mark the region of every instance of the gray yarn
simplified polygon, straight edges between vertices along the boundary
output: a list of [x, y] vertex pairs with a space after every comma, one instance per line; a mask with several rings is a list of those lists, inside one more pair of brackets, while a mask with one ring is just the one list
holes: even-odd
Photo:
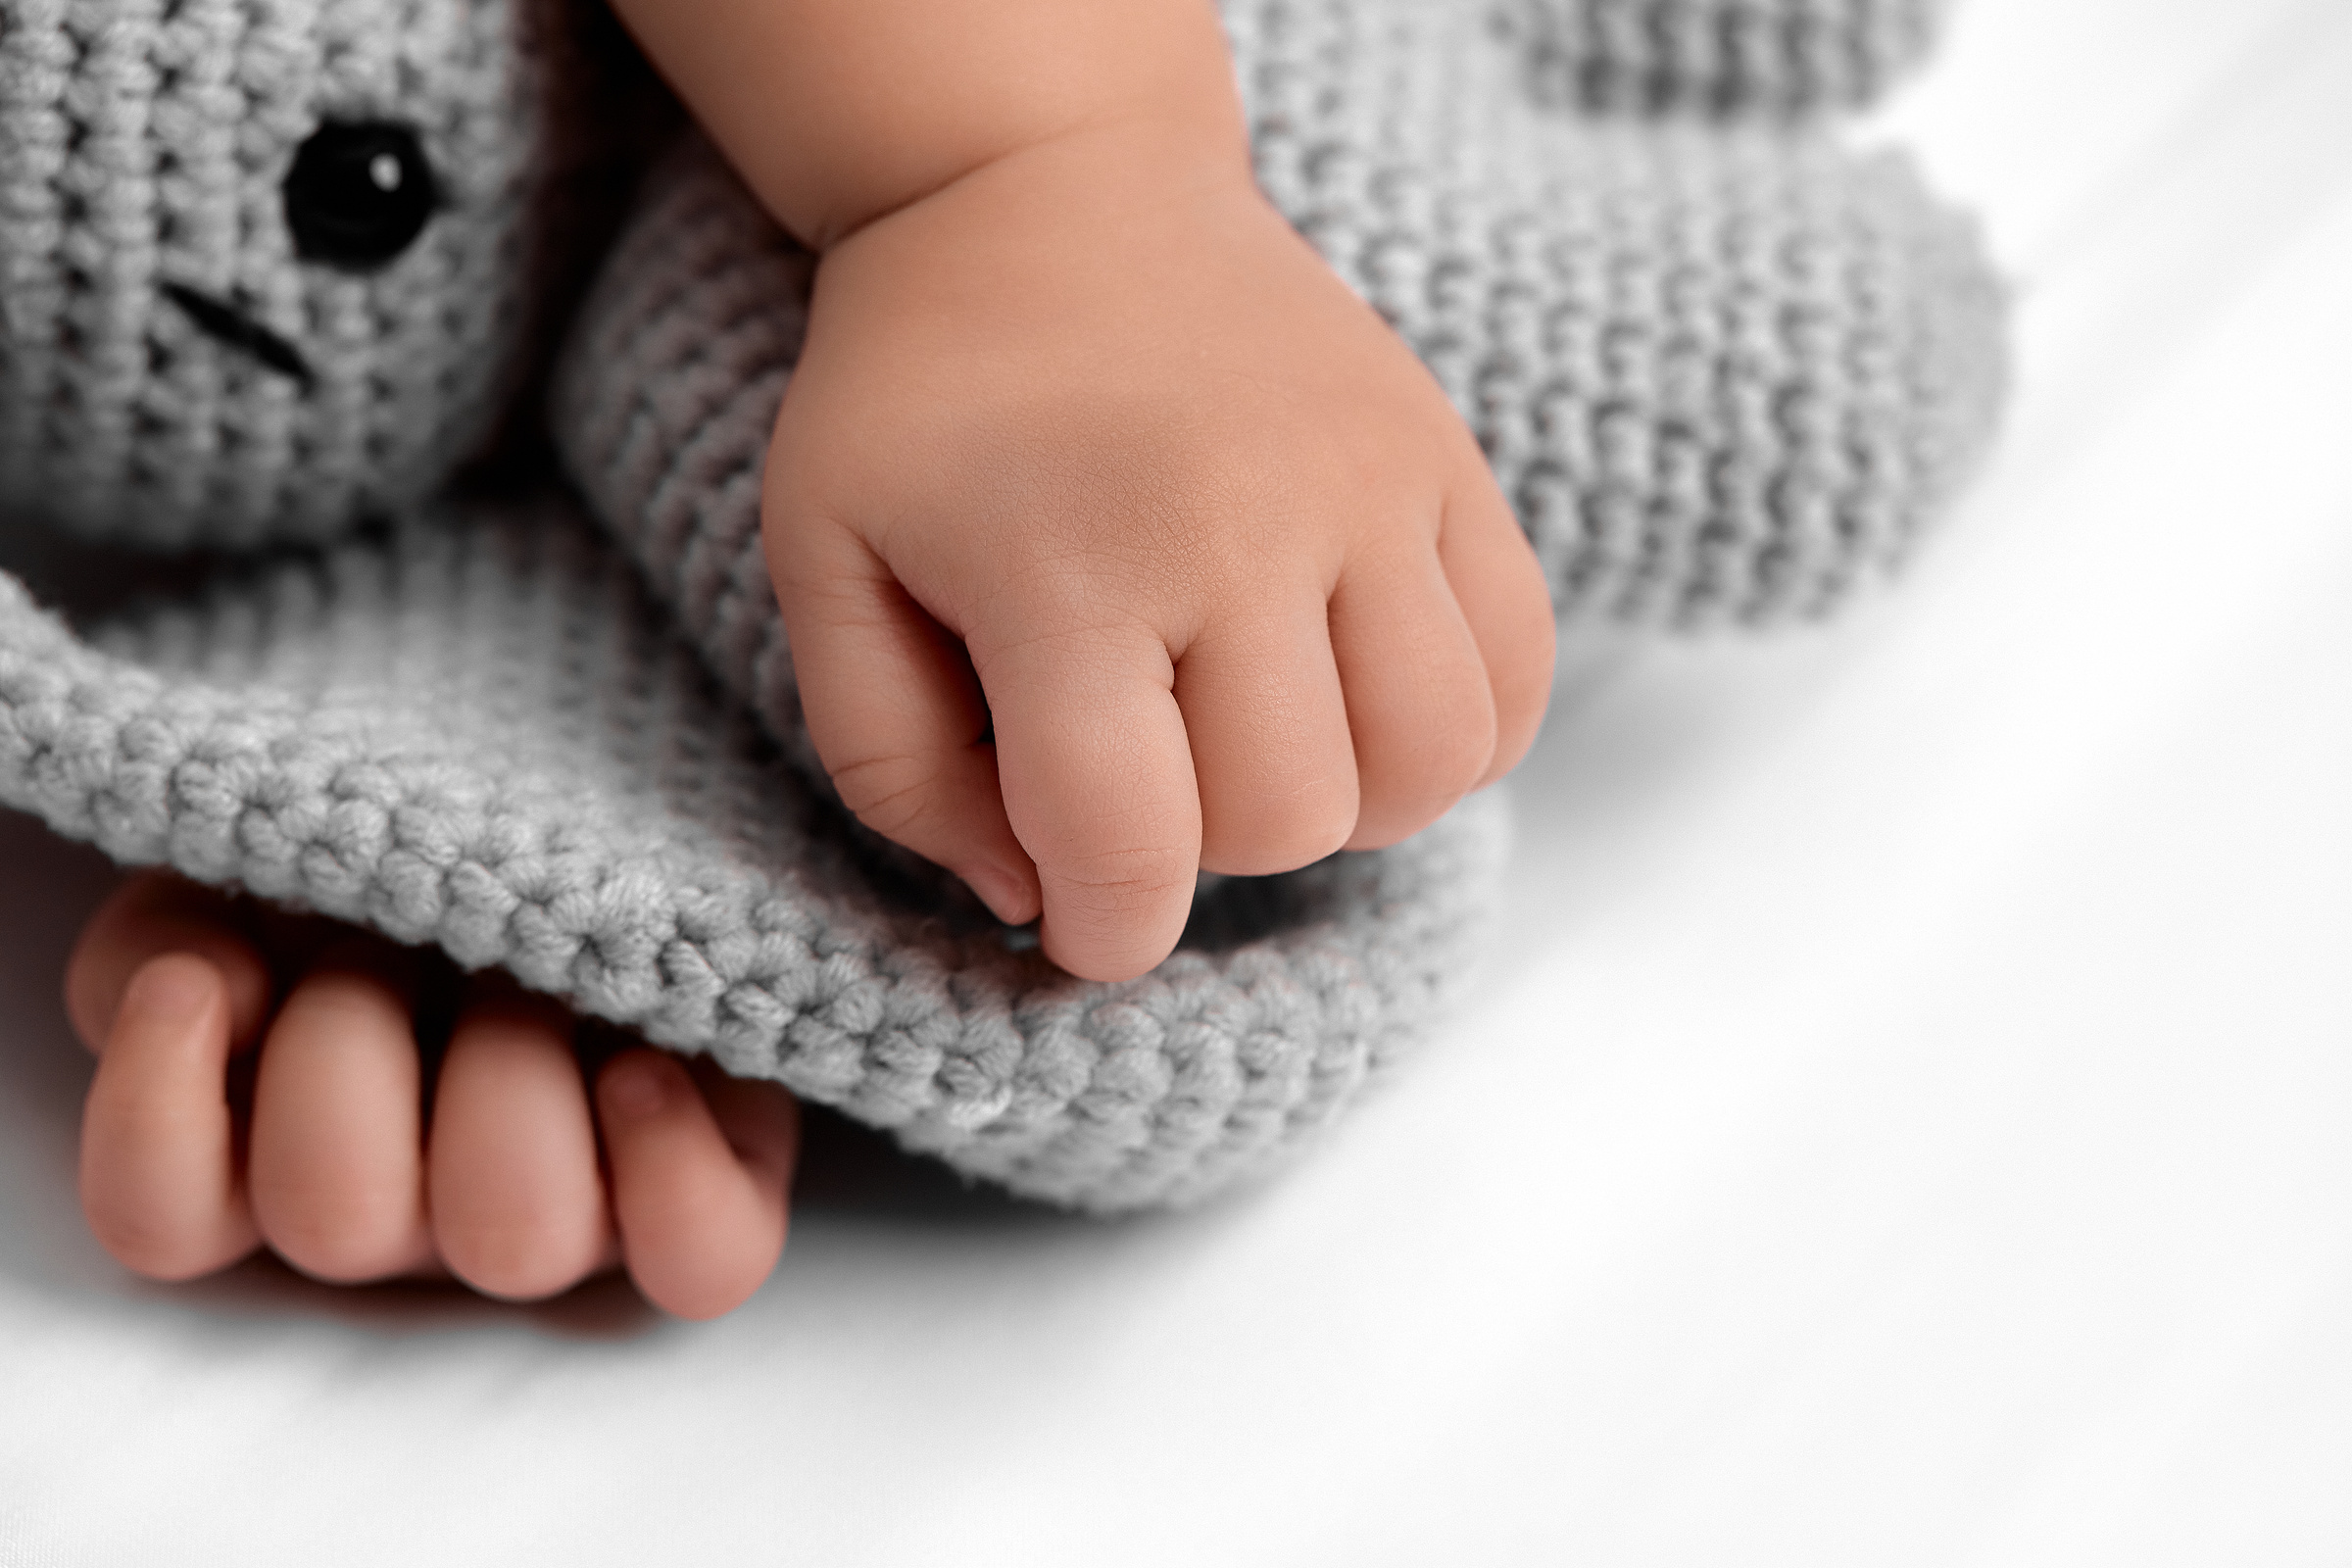
[[1926, 57], [1940, 24], [1945, 0], [1499, 0], [1497, 24], [1525, 48], [1529, 81], [1537, 99], [1549, 106], [1601, 112], [1789, 115], [1866, 105]]
[[[1858, 163], [1819, 138], [1552, 122], [1510, 92], [1513, 60], [1448, 8], [1400, 0], [1236, 0], [1225, 11], [1250, 111], [1259, 183], [1344, 277], [1390, 319], [1433, 369], [1480, 439], [1544, 564], [1562, 613], [1642, 623], [1755, 625], [1817, 616], [1898, 564], [1982, 446], [2000, 386], [1999, 297], [1966, 223], [1929, 201], [1905, 162], [1884, 155]], [[709, 146], [693, 138], [659, 168], [584, 307], [553, 383], [552, 425], [569, 474], [730, 689], [762, 715], [793, 757], [814, 769], [760, 539], [760, 465], [803, 335], [814, 260], [765, 217]]]
[[[707, 154], [688, 150], [659, 172], [574, 329], [551, 404], [558, 442], [589, 509], [559, 492], [411, 503], [420, 472], [466, 444], [280, 442], [186, 441], [166, 487], [136, 439], [95, 451], [86, 484], [38, 438], [0, 450], [8, 502], [96, 531], [224, 543], [379, 521], [340, 542], [214, 567], [160, 597], [68, 625], [0, 576], [0, 796], [128, 863], [163, 863], [506, 969], [580, 1009], [846, 1109], [966, 1172], [1053, 1201], [1104, 1210], [1191, 1200], [1278, 1161], [1353, 1100], [1460, 994], [1500, 867], [1505, 807], [1481, 796], [1403, 847], [1205, 890], [1177, 956], [1141, 981], [1105, 987], [1061, 976], [925, 869], [855, 830], [814, 778], [756, 535], [758, 464], [797, 346], [808, 267]], [[1526, 103], [1524, 59], [1453, 0], [1238, 0], [1227, 9], [1268, 192], [1429, 361], [1488, 445], [1569, 612], [1690, 625], [1817, 614], [1898, 559], [1984, 435], [1998, 379], [1996, 299], [1963, 226], [1936, 211], [1897, 163], [1852, 163], [1810, 136], [1581, 124]], [[371, 317], [393, 380], [437, 365], [449, 432], [523, 352], [507, 317], [544, 263], [520, 239], [535, 215], [483, 212], [467, 197], [368, 287], [441, 313], [419, 340], [406, 305]], [[68, 291], [10, 283], [0, 428], [70, 435], [83, 406]], [[309, 83], [248, 139], [246, 230], [209, 231], [219, 265], [301, 293], [336, 287], [289, 266], [273, 192], [334, 75], [312, 46]], [[180, 407], [189, 348], [155, 303], [150, 269], [112, 285], [175, 431], [247, 429], [284, 389], [208, 342], [215, 408]], [[411, 88], [483, 124], [539, 36], [492, 0], [404, 0], [393, 12], [420, 36], [491, 39], [502, 68]], [[516, 114], [495, 167], [536, 170], [559, 158], [557, 117]], [[157, 28], [190, 42], [249, 0], [155, 9]], [[106, 189], [112, 163], [74, 142], [49, 187]], [[273, 500], [238, 513], [216, 498], [296, 496], [314, 469], [347, 513]], [[64, 32], [122, 7], [76, 0], [41, 11]], [[369, 0], [282, 11], [313, 29]], [[133, 359], [120, 347], [88, 373], [109, 388]], [[0, 74], [0, 123], [31, 101]], [[57, 269], [11, 232], [36, 283]], [[0, 58], [24, 40], [11, 0]]]
[[1899, 155], [1853, 160], [1819, 132], [1598, 122], [1540, 113], [1519, 88], [1522, 64], [1451, 6], [1420, 0], [1258, 0], [1227, 7], [1254, 134], [1259, 183], [1344, 276], [1401, 329], [1477, 433], [1549, 574], [1563, 613], [1685, 627], [1816, 617], [1898, 564], [1984, 445], [2002, 385], [2001, 296], [1966, 220], [1935, 205]]
[[1268, 1161], [1327, 1120], [1409, 1042], [1458, 986], [1505, 830], [1500, 799], [1485, 797], [1396, 851], [1336, 858], [1286, 878], [1231, 882], [1198, 911], [1185, 949], [1148, 977], [1115, 987], [1076, 982], [978, 922], [959, 929], [934, 908], [901, 902], [849, 849], [837, 819], [710, 687], [707, 674], [647, 602], [634, 574], [558, 497], [489, 513], [436, 509], [376, 539], [222, 577], [180, 603], [98, 622], [78, 638], [0, 578], [0, 793], [127, 864], [161, 863], [445, 950], [466, 965], [496, 965], [582, 1009], [892, 1129], [905, 1144], [1031, 1196], [1103, 1210], [1186, 1200]]
[[[283, 0], [262, 8], [235, 0], [7, 0], [0, 18], [0, 501], [18, 517], [152, 545], [246, 546], [265, 539], [338, 534], [358, 516], [418, 502], [489, 439], [520, 379], [549, 282], [550, 198], [583, 140], [567, 131], [582, 74], [561, 0]], [[282, 186], [300, 143], [324, 123], [382, 121], [412, 125], [429, 154], [441, 207], [410, 254], [375, 273], [303, 263], [284, 222]], [[199, 292], [276, 335], [302, 356], [311, 384], [209, 336], [167, 285]]]

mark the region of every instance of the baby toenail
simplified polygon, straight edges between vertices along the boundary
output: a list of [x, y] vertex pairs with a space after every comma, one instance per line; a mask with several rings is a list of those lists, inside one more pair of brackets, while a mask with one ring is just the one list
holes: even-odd
[[190, 956], [173, 954], [151, 959], [136, 972], [125, 992], [122, 1012], [150, 1018], [186, 1020], [201, 1014], [213, 1000], [215, 977], [208, 965]]
[[659, 1062], [643, 1057], [618, 1061], [606, 1071], [604, 1090], [608, 1103], [617, 1112], [632, 1117], [650, 1116], [661, 1109], [667, 1096], [667, 1075]]

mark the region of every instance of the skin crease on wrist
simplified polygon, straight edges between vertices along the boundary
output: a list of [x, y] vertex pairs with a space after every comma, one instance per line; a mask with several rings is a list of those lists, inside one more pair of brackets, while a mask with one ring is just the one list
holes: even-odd
[[880, 215], [898, 210], [1012, 152], [1096, 123], [1138, 117], [1182, 125], [1194, 147], [1218, 155], [1247, 179], [1248, 143], [1220, 24], [1208, 0], [620, 0], [615, 9], [753, 191], [785, 227], [821, 254]]
[[1124, 980], [1165, 958], [1183, 926], [1197, 869], [1265, 874], [1403, 838], [1516, 762], [1534, 737], [1550, 678], [1551, 614], [1537, 565], [1466, 429], [1422, 366], [1256, 193], [1224, 38], [1207, 0], [622, 0], [624, 17], [773, 215], [821, 252], [807, 346], [780, 415], [766, 471], [764, 536], [812, 738], [846, 803], [870, 826], [958, 874], [1008, 922], [1039, 917], [1046, 956], [1082, 978]]

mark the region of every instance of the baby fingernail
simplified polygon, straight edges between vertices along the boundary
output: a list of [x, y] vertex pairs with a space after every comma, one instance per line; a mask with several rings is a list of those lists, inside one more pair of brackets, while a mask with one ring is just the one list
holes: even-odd
[[659, 1111], [666, 1100], [667, 1076], [659, 1062], [642, 1056], [615, 1061], [605, 1073], [603, 1091], [608, 1105], [616, 1112], [630, 1117], [647, 1117]]
[[1031, 896], [1024, 880], [995, 866], [979, 865], [966, 868], [965, 882], [999, 919], [1008, 925], [1020, 925], [1035, 917]]

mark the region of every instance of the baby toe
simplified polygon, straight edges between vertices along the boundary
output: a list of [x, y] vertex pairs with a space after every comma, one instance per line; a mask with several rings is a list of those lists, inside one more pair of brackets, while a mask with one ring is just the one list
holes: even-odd
[[436, 1089], [426, 1159], [430, 1219], [440, 1256], [453, 1274], [485, 1296], [532, 1300], [558, 1294], [594, 1272], [606, 1258], [611, 1221], [597, 1163], [595, 1135], [573, 1049], [570, 1019], [558, 1006], [508, 988], [486, 989], [465, 1009], [452, 1036]]
[[613, 1203], [629, 1273], [650, 1301], [678, 1317], [700, 1320], [720, 1316], [746, 1301], [773, 1270], [784, 1244], [788, 1215], [788, 1191], [798, 1145], [798, 1102], [776, 1085], [739, 1082], [712, 1071], [702, 1084], [675, 1057], [637, 1048], [608, 1062], [598, 1081], [598, 1104], [612, 1169]]
[[230, 1049], [228, 989], [220, 975], [204, 960], [183, 955], [168, 955], [151, 960], [130, 979], [114, 1008], [83, 1117], [79, 1184], [86, 1220], [108, 1252], [136, 1273], [159, 1280], [186, 1280], [216, 1271], [251, 1252], [260, 1240], [236, 1171], [234, 1131], [223, 1084]]
[[430, 1261], [431, 1245], [423, 1211], [419, 1121], [419, 1073], [409, 984], [395, 960], [355, 948], [346, 950], [296, 984], [265, 1041], [256, 1090], [250, 1167], [253, 1205], [263, 1233], [273, 1250], [297, 1269], [322, 1280], [349, 1284], [408, 1272]]
[[268, 967], [246, 935], [242, 907], [227, 898], [167, 873], [146, 873], [127, 880], [93, 913], [82, 929], [66, 970], [65, 997], [69, 1017], [85, 1046], [95, 1052], [106, 1042], [118, 1008], [133, 976], [160, 955], [178, 952], [202, 958], [220, 976], [228, 1005], [228, 1035], [238, 1047], [258, 1039], [272, 991]]

